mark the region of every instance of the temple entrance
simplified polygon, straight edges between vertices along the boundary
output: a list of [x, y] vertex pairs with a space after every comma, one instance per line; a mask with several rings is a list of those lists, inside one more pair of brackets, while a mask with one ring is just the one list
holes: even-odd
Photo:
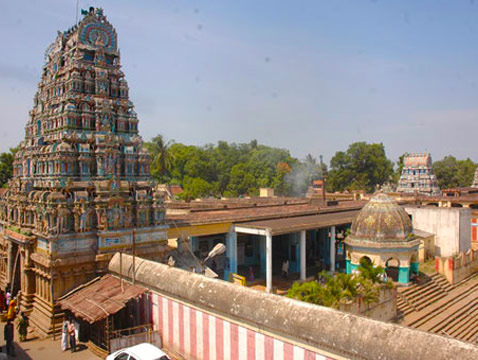
[[285, 260], [289, 260], [289, 274], [291, 262], [296, 261], [295, 246], [294, 244], [294, 249], [291, 254], [290, 247], [290, 243], [289, 234], [286, 235], [273, 236], [272, 247], [272, 262], [273, 276], [280, 276], [281, 274], [282, 265]]
[[386, 262], [386, 275], [394, 281], [398, 281], [400, 261], [398, 259], [394, 258], [389, 258]]

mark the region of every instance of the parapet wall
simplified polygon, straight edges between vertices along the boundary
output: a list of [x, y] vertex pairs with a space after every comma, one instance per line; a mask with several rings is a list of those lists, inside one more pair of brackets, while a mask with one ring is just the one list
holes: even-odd
[[385, 321], [392, 321], [396, 319], [397, 315], [397, 292], [396, 288], [389, 289], [383, 286], [379, 291], [379, 296], [377, 301], [372, 303], [367, 304], [361, 297], [356, 298], [355, 300], [348, 304], [341, 304], [338, 309], [352, 314], [365, 316], [376, 320]]
[[[435, 360], [456, 358], [463, 359], [477, 359], [478, 347], [453, 339], [366, 318], [276, 295], [258, 291], [219, 280], [213, 279], [136, 257], [135, 266], [135, 282], [150, 289], [153, 297], [157, 296], [157, 305], [153, 310], [165, 343], [184, 354], [194, 346], [195, 353], [184, 357], [191, 359], [212, 359], [211, 354], [234, 354], [233, 349], [249, 349], [249, 342], [262, 341], [263, 346], [246, 357], [251, 359], [276, 358], [274, 354], [293, 354], [293, 358], [304, 358], [304, 352], [308, 351], [317, 358], [336, 359], [344, 358], [363, 359], [414, 359]], [[131, 255], [122, 255], [122, 262], [118, 252], [109, 263], [109, 271], [131, 280], [133, 272]], [[213, 349], [205, 344], [203, 335], [207, 332], [217, 339], [224, 339]], [[188, 321], [189, 332], [185, 332], [178, 319], [182, 317]], [[248, 332], [240, 329], [250, 330], [254, 337], [249, 338]], [[303, 355], [296, 357], [296, 352]]]
[[458, 283], [469, 276], [477, 272], [478, 272], [478, 250], [474, 250], [470, 249], [465, 253], [461, 253], [456, 256], [448, 257], [445, 258], [436, 256], [435, 261], [435, 270], [439, 273], [445, 276], [448, 281], [452, 284]]

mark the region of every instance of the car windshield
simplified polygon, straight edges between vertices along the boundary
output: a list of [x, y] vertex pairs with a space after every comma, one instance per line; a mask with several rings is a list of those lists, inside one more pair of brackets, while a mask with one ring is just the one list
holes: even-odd
[[154, 359], [156, 360], [170, 360], [170, 358], [166, 355], [164, 355], [159, 358]]

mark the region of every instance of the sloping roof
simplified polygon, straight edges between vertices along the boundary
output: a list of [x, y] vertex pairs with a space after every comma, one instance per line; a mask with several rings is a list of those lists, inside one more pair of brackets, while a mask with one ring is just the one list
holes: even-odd
[[129, 300], [137, 297], [148, 290], [141, 286], [134, 285], [125, 281], [121, 284], [122, 280], [109, 274], [102, 277], [98, 277], [89, 283], [81, 286], [61, 298], [60, 305], [63, 310], [69, 310], [76, 316], [92, 324], [120, 311], [124, 307]]
[[436, 236], [432, 233], [428, 232], [418, 229], [414, 228], [413, 233], [418, 237], [423, 239], [428, 238], [434, 236]]
[[236, 228], [246, 228], [266, 230], [270, 232], [273, 235], [278, 235], [295, 232], [302, 230], [307, 230], [336, 225], [341, 225], [351, 223], [359, 213], [358, 209], [350, 211], [345, 211], [306, 216], [302, 216], [268, 220], [263, 220], [240, 223], [236, 223]]

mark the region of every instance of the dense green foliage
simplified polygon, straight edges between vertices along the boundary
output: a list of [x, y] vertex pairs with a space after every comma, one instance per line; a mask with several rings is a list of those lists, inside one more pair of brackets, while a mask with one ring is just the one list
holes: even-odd
[[396, 163], [397, 167], [397, 168], [394, 174], [393, 181], [396, 184], [398, 184], [399, 178], [400, 180], [401, 175], [404, 165], [404, 160], [409, 154], [407, 153], [405, 153], [401, 155]]
[[301, 283], [295, 282], [288, 292], [287, 297], [293, 298], [315, 304], [336, 308], [342, 303], [352, 301], [357, 297], [361, 297], [365, 303], [371, 303], [377, 301], [379, 296], [379, 290], [381, 286], [393, 287], [391, 282], [383, 283], [382, 276], [385, 270], [381, 267], [374, 267], [366, 261], [361, 261], [358, 275], [340, 273], [336, 274], [332, 277], [324, 271], [318, 274], [320, 279], [325, 279], [323, 284], [316, 281]]
[[[260, 187], [273, 187], [278, 195], [288, 195], [290, 186], [285, 178], [299, 162], [291, 156], [288, 150], [269, 147], [253, 141], [248, 144], [230, 144], [221, 140], [217, 145], [210, 144], [203, 146], [186, 145], [179, 143], [165, 142], [161, 136], [156, 136], [152, 142], [144, 144], [154, 158], [151, 169], [151, 173], [158, 181], [181, 185], [184, 189], [183, 198], [209, 197], [209, 196], [218, 197], [222, 196], [233, 197], [245, 195], [258, 195]], [[158, 138], [160, 141], [163, 146], [158, 145]]]
[[[327, 174], [327, 167], [320, 158], [319, 162], [309, 153], [302, 161], [292, 157], [288, 150], [259, 145], [255, 139], [249, 143], [238, 144], [219, 141], [217, 145], [210, 144], [203, 146], [187, 145], [166, 140], [160, 134], [144, 145], [152, 156], [151, 174], [158, 182], [181, 185], [184, 190], [181, 198], [190, 199], [201, 197], [221, 197], [256, 196], [260, 187], [273, 187], [277, 195], [304, 196], [313, 179], [319, 179]], [[349, 190], [365, 190], [373, 193], [377, 186], [391, 181], [398, 182], [403, 166], [404, 154], [397, 160], [395, 171], [393, 162], [387, 159], [383, 144], [369, 144], [365, 142], [357, 142], [350, 145], [346, 152], [338, 151], [330, 161], [330, 170], [327, 177], [327, 190], [331, 192]], [[471, 185], [476, 165], [471, 159], [457, 160], [452, 156], [448, 156], [434, 163], [433, 167], [441, 189], [452, 187]], [[3, 153], [0, 162], [0, 177], [11, 173], [11, 162], [8, 166], [9, 159], [13, 160], [11, 153]], [[7, 181], [2, 179], [2, 185]]]
[[442, 190], [447, 188], [462, 187], [466, 187], [471, 186], [474, 177], [474, 173], [477, 165], [472, 160], [468, 158], [465, 160], [457, 160], [454, 156], [448, 155], [441, 160], [433, 163], [433, 170], [437, 178], [439, 186]]
[[145, 147], [151, 155], [152, 159], [151, 170], [151, 175], [156, 178], [159, 182], [164, 183], [169, 181], [168, 175], [172, 165], [173, 159], [173, 154], [169, 150], [174, 141], [171, 140], [166, 142], [162, 135], [158, 135], [153, 138], [151, 142], [148, 142], [144, 144]]
[[14, 156], [18, 149], [16, 148], [11, 148], [9, 152], [1, 153], [0, 156], [0, 186], [2, 187], [6, 187], [8, 183], [8, 180], [12, 177], [13, 173], [13, 166]]
[[346, 152], [338, 151], [330, 161], [330, 170], [327, 183], [327, 190], [331, 192], [349, 190], [366, 190], [373, 193], [377, 185], [381, 185], [390, 180], [393, 174], [393, 164], [386, 156], [383, 144], [368, 144], [365, 142], [357, 142], [350, 145]]

